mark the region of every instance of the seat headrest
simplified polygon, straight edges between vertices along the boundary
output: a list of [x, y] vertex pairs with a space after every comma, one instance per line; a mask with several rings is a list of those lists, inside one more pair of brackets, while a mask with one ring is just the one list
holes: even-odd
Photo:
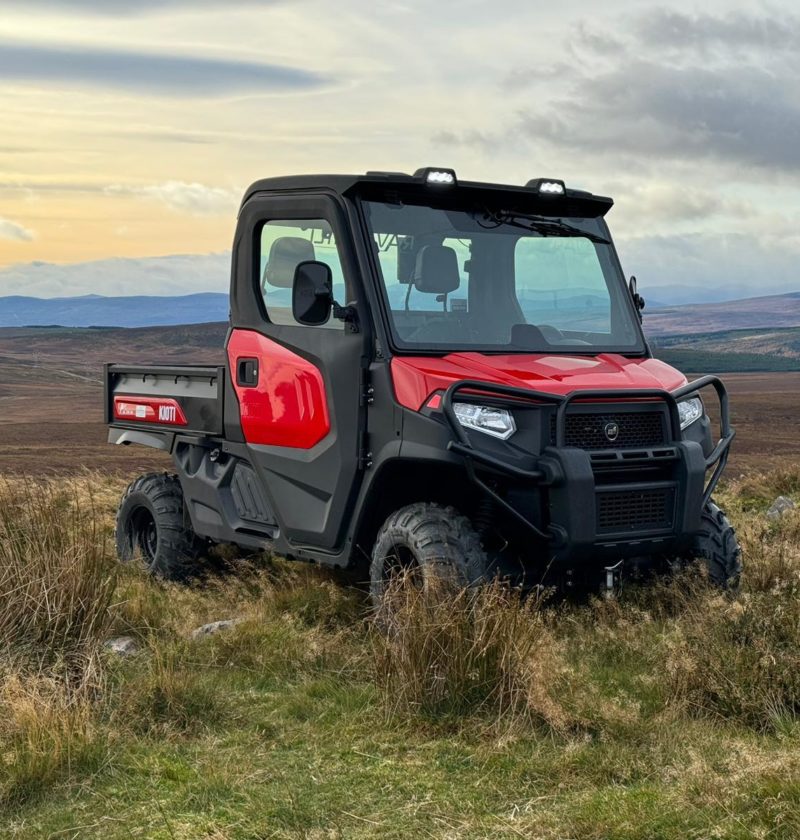
[[315, 251], [313, 243], [307, 238], [286, 236], [275, 239], [271, 246], [263, 277], [262, 289], [268, 284], [273, 287], [286, 288], [292, 288], [296, 267], [300, 262], [315, 261]]
[[428, 293], [447, 294], [457, 289], [460, 284], [460, 279], [457, 254], [453, 248], [441, 245], [426, 245], [421, 248], [417, 255], [413, 278], [414, 287], [419, 291]]

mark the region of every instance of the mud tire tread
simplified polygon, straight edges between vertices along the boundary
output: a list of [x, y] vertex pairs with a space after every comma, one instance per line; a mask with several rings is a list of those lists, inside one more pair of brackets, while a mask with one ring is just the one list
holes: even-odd
[[723, 589], [737, 589], [742, 570], [742, 553], [733, 527], [725, 514], [712, 500], [704, 508], [701, 519], [701, 529], [696, 536], [692, 548], [691, 556], [703, 563], [712, 582]]
[[149, 510], [155, 522], [158, 537], [155, 557], [150, 561], [143, 557], [149, 573], [172, 581], [182, 581], [192, 576], [198, 569], [198, 561], [204, 553], [206, 545], [186, 523], [183, 494], [177, 475], [164, 473], [151, 473], [139, 477], [128, 486], [121, 499], [115, 520], [115, 545], [119, 560], [124, 563], [134, 561], [139, 553], [131, 535], [131, 519], [134, 512], [143, 507]]
[[374, 607], [380, 607], [388, 582], [385, 566], [386, 558], [395, 546], [404, 546], [412, 553], [425, 579], [435, 577], [439, 584], [444, 584], [456, 590], [478, 585], [486, 580], [488, 561], [479, 536], [468, 519], [451, 506], [445, 507], [434, 503], [420, 502], [408, 505], [391, 514], [379, 531], [373, 548], [370, 567], [370, 594]]

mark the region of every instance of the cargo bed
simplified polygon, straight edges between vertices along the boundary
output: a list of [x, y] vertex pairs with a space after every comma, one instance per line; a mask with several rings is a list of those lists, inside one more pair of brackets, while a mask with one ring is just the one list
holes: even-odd
[[[225, 367], [219, 366], [133, 366], [110, 364], [105, 366], [105, 421], [110, 427], [109, 441], [127, 443], [125, 430], [164, 435], [169, 442], [175, 433], [208, 436], [222, 436], [224, 431], [223, 412]], [[158, 448], [171, 449], [171, 443]]]

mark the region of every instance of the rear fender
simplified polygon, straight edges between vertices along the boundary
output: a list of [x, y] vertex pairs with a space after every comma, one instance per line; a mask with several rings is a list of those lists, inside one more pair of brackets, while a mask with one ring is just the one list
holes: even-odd
[[164, 432], [149, 432], [111, 427], [108, 434], [108, 443], [127, 446], [133, 444], [144, 446], [168, 452], [172, 451], [176, 434]]

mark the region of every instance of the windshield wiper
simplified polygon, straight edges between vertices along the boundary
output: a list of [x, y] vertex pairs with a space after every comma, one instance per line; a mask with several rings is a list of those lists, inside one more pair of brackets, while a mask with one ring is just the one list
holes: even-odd
[[609, 239], [573, 226], [565, 222], [535, 215], [502, 212], [491, 213], [484, 211], [489, 220], [499, 226], [504, 224], [514, 227], [555, 237], [569, 237], [578, 236], [586, 238], [593, 243], [602, 244], [611, 244]]

